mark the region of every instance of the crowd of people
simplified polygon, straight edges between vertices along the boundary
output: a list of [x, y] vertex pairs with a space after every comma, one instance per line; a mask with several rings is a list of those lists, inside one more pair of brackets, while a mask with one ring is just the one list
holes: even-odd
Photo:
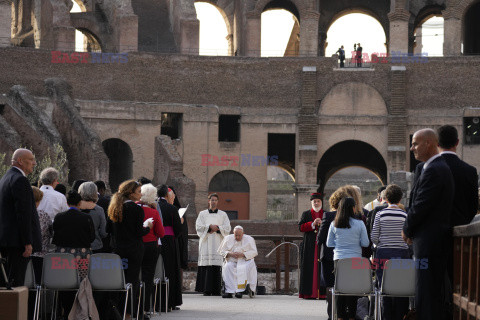
[[[330, 211], [324, 213], [321, 193], [311, 194], [311, 209], [303, 213], [298, 225], [304, 235], [301, 247], [301, 269], [300, 298], [320, 299], [326, 297], [328, 317], [333, 320], [331, 290], [335, 282], [335, 267], [339, 259], [364, 257], [370, 259], [373, 278], [377, 286], [381, 287], [383, 272], [382, 263], [391, 259], [413, 259], [416, 276], [415, 291], [416, 319], [453, 319], [453, 227], [470, 223], [478, 209], [478, 177], [476, 169], [463, 161], [455, 153], [459, 142], [457, 130], [453, 126], [443, 125], [436, 131], [428, 128], [417, 131], [413, 136], [411, 150], [419, 163], [416, 168], [412, 188], [407, 207], [400, 203], [404, 195], [401, 188], [394, 184], [379, 188], [377, 198], [363, 207], [361, 193], [359, 187], [348, 185], [339, 188], [329, 197]], [[381, 305], [382, 319], [391, 320], [402, 320], [409, 311], [409, 298], [384, 298]], [[338, 319], [353, 319], [357, 317], [357, 297], [339, 296], [336, 302]], [[372, 304], [366, 314], [373, 316]]]
[[[451, 319], [453, 311], [452, 295], [453, 261], [452, 231], [455, 226], [469, 223], [478, 211], [478, 177], [476, 169], [458, 158], [455, 151], [459, 143], [457, 129], [446, 124], [437, 130], [423, 129], [414, 133], [411, 149], [420, 164], [416, 167], [413, 185], [407, 207], [400, 204], [404, 195], [399, 185], [391, 184], [379, 189], [377, 199], [363, 206], [360, 187], [349, 185], [338, 188], [329, 198], [330, 211], [324, 210], [322, 193], [311, 194], [311, 210], [304, 211], [298, 224], [304, 236], [300, 248], [301, 256], [299, 294], [303, 299], [327, 299], [329, 320], [333, 318], [331, 304], [331, 289], [335, 282], [335, 271], [338, 260], [348, 258], [374, 258], [371, 262], [412, 258], [421, 262], [421, 267], [416, 269], [416, 285], [415, 306], [418, 319]], [[105, 196], [106, 188], [104, 181], [76, 180], [69, 191], [59, 183], [59, 172], [52, 167], [41, 171], [38, 186], [31, 186], [27, 178], [36, 164], [34, 154], [29, 149], [17, 149], [12, 156], [12, 166], [0, 180], [0, 251], [6, 262], [7, 279], [14, 287], [23, 285], [28, 262], [32, 260], [36, 281], [41, 282], [44, 255], [52, 252], [69, 253], [77, 260], [80, 278], [86, 280], [92, 254], [114, 252], [124, 261], [125, 282], [132, 283], [134, 298], [139, 296], [140, 281], [145, 282], [145, 304], [138, 309], [146, 312], [152, 309], [153, 278], [158, 258], [162, 255], [165, 268], [165, 275], [169, 279], [168, 304], [158, 307], [167, 311], [178, 310], [182, 302], [182, 270], [188, 267], [188, 229], [185, 215], [179, 214], [180, 205], [173, 188], [166, 185], [155, 186], [146, 178], [124, 181], [111, 197]], [[232, 235], [228, 215], [217, 207], [219, 198], [218, 194], [209, 194], [208, 199], [209, 209], [199, 212], [195, 225], [199, 241], [197, 282], [195, 290], [207, 296], [240, 297], [245, 294], [253, 296], [258, 281], [254, 259], [258, 254], [254, 239], [244, 233], [243, 227], [236, 225]], [[409, 308], [408, 298], [384, 298], [382, 305], [382, 317], [387, 320], [403, 319]], [[337, 301], [338, 319], [352, 319], [356, 318], [358, 297], [339, 297]], [[112, 307], [123, 311], [122, 300], [102, 295], [97, 301], [102, 319], [109, 319]], [[60, 315], [67, 318], [75, 299], [74, 294], [64, 293], [61, 297]], [[374, 271], [377, 286], [381, 286], [383, 269], [377, 266]], [[136, 314], [136, 298], [130, 316], [148, 319], [147, 314]]]
[[[35, 157], [29, 149], [19, 149], [14, 152], [12, 159], [12, 166], [0, 181], [0, 248], [2, 256], [6, 262], [5, 267], [8, 279], [12, 286], [21, 286], [24, 282], [27, 264], [32, 261], [36, 281], [39, 285], [42, 278], [43, 260], [46, 254], [56, 252], [72, 254], [81, 281], [87, 277], [90, 261], [93, 254], [100, 253], [114, 253], [120, 256], [125, 275], [125, 281], [132, 284], [133, 297], [138, 297], [140, 279], [145, 285], [145, 304], [140, 310], [151, 311], [153, 280], [158, 257], [163, 256], [166, 276], [170, 281], [168, 306], [156, 306], [165, 311], [178, 310], [182, 302], [181, 270], [188, 265], [188, 248], [187, 244], [188, 228], [184, 218], [180, 218], [178, 211], [180, 205], [173, 189], [167, 185], [153, 186], [148, 179], [130, 180], [123, 182], [111, 197], [105, 196], [106, 186], [103, 181], [93, 181], [78, 180], [73, 183], [71, 190], [66, 193], [66, 188], [59, 184], [59, 172], [54, 168], [47, 168], [42, 171], [37, 186], [31, 186], [27, 178], [36, 164]], [[100, 319], [114, 318], [113, 309], [123, 310], [122, 301], [118, 296], [100, 294], [95, 297]], [[75, 292], [62, 292], [59, 296], [60, 300], [59, 317], [67, 318], [74, 302]], [[136, 317], [137, 299], [133, 299], [134, 303], [130, 316]], [[137, 315], [142, 319], [148, 319], [147, 312]]]

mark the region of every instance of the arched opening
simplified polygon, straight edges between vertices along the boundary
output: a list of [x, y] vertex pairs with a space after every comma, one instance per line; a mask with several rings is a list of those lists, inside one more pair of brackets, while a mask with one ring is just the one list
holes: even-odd
[[[75, 52], [102, 52], [101, 44], [97, 37], [90, 31], [86, 29], [75, 29]], [[86, 12], [86, 9], [83, 3], [84, 2], [72, 0], [73, 5], [70, 13], [77, 13]]]
[[236, 171], [230, 170], [225, 170], [218, 173], [211, 179], [208, 190], [209, 193], [217, 193], [219, 196], [218, 208], [224, 211], [228, 214], [230, 220], [249, 220], [249, 192], [250, 190], [248, 182], [242, 174]]
[[132, 178], [133, 174], [133, 154], [131, 149], [127, 143], [120, 139], [115, 138], [111, 138], [106, 140], [102, 142], [102, 145], [106, 154], [109, 159], [109, 184], [111, 188], [112, 192], [118, 191], [118, 186], [124, 181]]
[[323, 192], [327, 182], [336, 172], [344, 168], [353, 166], [366, 168], [375, 174], [382, 183], [386, 185], [387, 179], [387, 167], [385, 161], [376, 148], [365, 142], [357, 140], [347, 140], [338, 143], [329, 148], [323, 155], [318, 165], [317, 176], [317, 182], [320, 186], [319, 189]]
[[355, 59], [356, 52], [359, 42], [361, 48], [363, 60], [362, 66], [370, 66], [369, 64], [372, 54], [375, 53], [379, 56], [386, 55], [387, 51], [386, 42], [386, 33], [382, 25], [379, 20], [369, 13], [361, 10], [348, 10], [350, 11], [338, 14], [336, 18], [332, 20], [331, 24], [328, 28], [325, 52], [325, 56], [329, 57], [336, 53], [343, 44], [346, 58], [345, 63], [345, 67], [357, 67]]
[[300, 32], [300, 16], [297, 8], [291, 1], [285, 0], [275, 0], [268, 3], [264, 8], [261, 17], [261, 57], [299, 56]]
[[433, 5], [435, 6], [427, 6], [418, 12], [413, 23], [413, 53], [418, 54], [424, 53], [425, 55], [432, 56], [443, 56], [444, 23], [444, 20], [442, 16], [442, 10], [445, 9], [441, 6]]
[[463, 51], [464, 55], [475, 55], [480, 54], [480, 18], [479, 20], [480, 12], [480, 1], [472, 5], [466, 12], [464, 17], [463, 36]]
[[324, 196], [325, 202], [324, 209], [327, 210], [328, 204], [328, 200], [334, 191], [340, 187], [346, 185], [356, 185], [361, 189], [363, 202], [362, 206], [371, 201], [377, 197], [377, 191], [380, 186], [382, 186], [382, 182], [374, 172], [362, 167], [353, 166], [341, 169], [334, 173], [327, 181], [324, 188]]
[[206, 2], [195, 2], [195, 7], [197, 15], [197, 19], [200, 21], [199, 48], [199, 55], [222, 56], [231, 55], [233, 43], [231, 27], [225, 14], [221, 9], [216, 6]]
[[294, 177], [291, 172], [280, 166], [269, 165], [267, 168], [267, 220], [291, 220], [296, 219], [295, 210], [295, 190], [292, 185], [295, 183]]

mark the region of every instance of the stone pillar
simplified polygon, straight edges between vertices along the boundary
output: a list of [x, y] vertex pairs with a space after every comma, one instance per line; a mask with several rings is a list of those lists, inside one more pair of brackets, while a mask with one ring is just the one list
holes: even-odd
[[389, 53], [398, 52], [407, 53], [409, 45], [408, 30], [408, 22], [410, 17], [410, 13], [406, 10], [397, 8], [395, 11], [388, 14], [389, 22], [390, 26], [389, 35]]
[[260, 57], [261, 55], [261, 16], [254, 14], [247, 14], [245, 38], [244, 40], [245, 46], [245, 56]]
[[12, 14], [11, 6], [10, 4], [2, 2], [0, 2], [0, 47], [5, 47], [10, 46], [11, 36], [12, 31], [11, 28], [12, 23], [12, 19], [11, 12]]
[[187, 19], [189, 20], [182, 19], [180, 22], [180, 53], [182, 54], [199, 55], [199, 32], [200, 24], [198, 19]]
[[231, 55], [244, 56], [245, 54], [244, 49], [244, 36], [245, 16], [244, 12], [245, 2], [242, 0], [235, 0], [234, 5], [233, 29], [233, 54]]
[[387, 166], [390, 171], [397, 171], [406, 170], [407, 162], [406, 143], [407, 136], [406, 125], [407, 127], [406, 102], [406, 81], [405, 76], [406, 70], [405, 66], [391, 66], [391, 104], [389, 109], [388, 122], [388, 155]]
[[461, 20], [451, 14], [449, 10], [443, 10], [442, 14], [444, 18], [444, 32], [443, 55], [446, 56], [457, 56], [462, 55], [461, 49], [462, 29], [462, 24]]
[[422, 53], [423, 43], [422, 27], [421, 26], [417, 28], [415, 38], [415, 42], [414, 53], [416, 54], [420, 54]]
[[116, 35], [117, 43], [114, 47], [118, 48], [118, 52], [134, 52], [138, 51], [138, 16], [132, 14], [132, 15], [121, 16], [116, 18], [116, 29], [117, 27]]
[[296, 191], [296, 205], [298, 218], [308, 207], [310, 193], [316, 192], [319, 185], [317, 183], [317, 142], [318, 120], [315, 107], [316, 99], [317, 77], [316, 67], [303, 67], [302, 94], [302, 105], [300, 111], [298, 122], [298, 136], [297, 140], [298, 150], [298, 157], [296, 161], [296, 183], [295, 187]]
[[309, 11], [301, 14], [300, 31], [300, 56], [317, 56], [318, 48], [318, 24], [320, 13], [313, 11]]
[[228, 34], [226, 37], [226, 39], [228, 43], [228, 53], [226, 53], [230, 56], [233, 56], [234, 54], [233, 36], [233, 35], [234, 34]]
[[325, 54], [327, 43], [327, 32], [325, 31], [318, 31], [318, 56], [325, 56]]

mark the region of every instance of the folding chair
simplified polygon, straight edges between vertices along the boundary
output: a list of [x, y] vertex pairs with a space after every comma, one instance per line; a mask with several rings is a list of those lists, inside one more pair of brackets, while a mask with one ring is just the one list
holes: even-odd
[[[159, 293], [160, 307], [158, 314], [161, 315], [161, 307], [162, 299], [161, 300], [162, 293], [161, 295], [162, 290], [161, 285], [165, 284], [166, 289], [165, 300], [165, 313], [167, 313], [168, 309], [169, 286], [169, 279], [165, 277], [165, 272], [163, 259], [162, 255], [159, 255], [157, 262], [154, 276], [155, 294], [154, 302], [153, 307], [153, 312], [155, 313], [156, 308], [157, 296]], [[160, 290], [157, 289], [160, 287]]]
[[40, 293], [41, 287], [40, 285], [36, 285], [35, 277], [32, 260], [31, 259], [28, 263], [25, 276], [24, 285], [25, 286], [30, 290], [34, 290], [36, 293], [35, 297], [34, 312], [33, 319], [36, 320], [39, 318], [40, 304], [39, 297], [40, 299]]
[[[125, 279], [124, 272], [122, 268], [122, 260], [117, 254], [107, 253], [99, 253], [91, 255], [91, 262], [96, 260], [102, 262], [97, 265], [94, 263], [90, 263], [89, 267], [88, 276], [92, 287], [92, 291], [118, 291], [126, 293], [123, 319], [125, 320], [128, 299], [130, 290], [131, 302], [131, 309], [132, 315], [134, 306], [133, 299], [132, 284], [128, 283], [125, 283]], [[105, 260], [110, 263], [104, 265]]]
[[[332, 293], [332, 315], [333, 319], [337, 319], [336, 308], [336, 302], [335, 297], [340, 296], [376, 296], [373, 285], [372, 279], [371, 268], [362, 266], [370, 266], [369, 260], [365, 258], [348, 258], [346, 259], [339, 259], [337, 262], [335, 272], [335, 283], [333, 288], [331, 289]], [[377, 304], [375, 300], [374, 318], [377, 319], [377, 310], [376, 308]], [[358, 265], [358, 268], [351, 268], [355, 265]], [[355, 264], [353, 263], [355, 259]]]
[[[58, 304], [58, 291], [77, 291], [79, 287], [78, 269], [70, 266], [75, 265], [73, 262], [75, 258], [71, 253], [51, 253], [44, 256], [41, 286], [43, 291], [48, 290], [52, 290], [54, 293], [54, 301], [52, 311], [52, 319], [56, 319], [56, 315]], [[66, 267], [65, 261], [67, 261], [69, 267]], [[40, 298], [38, 304], [40, 305]]]
[[[392, 259], [385, 262], [384, 267], [381, 288], [376, 292], [377, 310], [381, 310], [381, 297], [415, 297], [415, 261], [412, 259]], [[381, 312], [379, 312], [379, 319], [381, 319]]]

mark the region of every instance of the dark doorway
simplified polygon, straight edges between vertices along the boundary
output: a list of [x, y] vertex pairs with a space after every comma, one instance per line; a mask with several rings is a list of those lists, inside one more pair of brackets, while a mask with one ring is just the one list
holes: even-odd
[[[295, 155], [296, 151], [295, 146], [295, 134], [278, 134], [268, 133], [268, 156], [271, 165], [277, 165], [282, 168], [288, 172], [293, 176], [295, 176], [294, 172], [295, 170]], [[278, 164], [272, 163], [275, 160], [277, 160]]]
[[384, 185], [387, 181], [387, 166], [381, 154], [371, 145], [361, 141], [355, 140], [348, 140], [336, 144], [328, 149], [323, 155], [318, 165], [317, 176], [317, 182], [320, 186], [318, 191], [323, 192], [326, 183], [331, 176], [337, 171], [346, 167], [354, 166], [363, 167], [375, 173]]
[[469, 8], [465, 15], [464, 32], [464, 54], [469, 55], [480, 54], [480, 2], [479, 2]]
[[113, 139], [108, 139], [102, 142], [103, 147], [105, 152], [109, 159], [109, 184], [112, 192], [116, 192], [118, 190], [118, 186], [124, 181], [132, 178], [133, 174], [133, 155], [131, 149], [127, 143], [120, 139], [112, 138]]
[[247, 180], [241, 173], [231, 170], [225, 170], [218, 173], [211, 179], [208, 190], [209, 193], [217, 193], [219, 197], [218, 208], [226, 212], [231, 220], [249, 220], [249, 185]]

